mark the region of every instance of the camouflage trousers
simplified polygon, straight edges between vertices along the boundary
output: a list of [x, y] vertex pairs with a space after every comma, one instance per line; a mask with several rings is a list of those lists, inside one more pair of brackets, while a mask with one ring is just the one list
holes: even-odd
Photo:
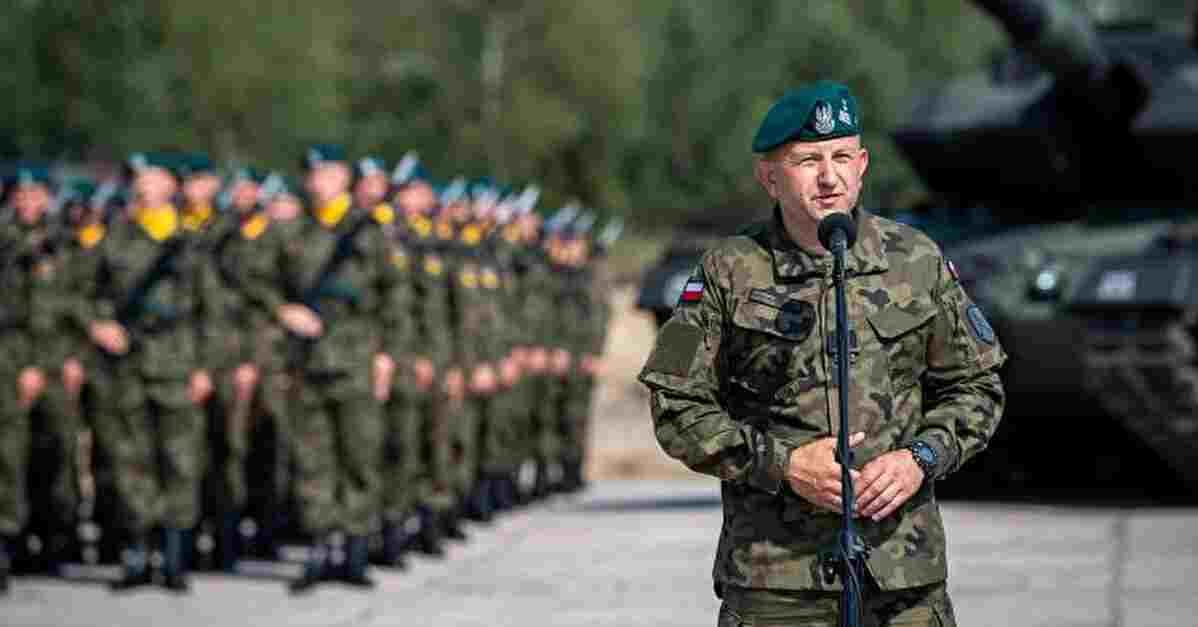
[[417, 461], [414, 465], [416, 472], [414, 482], [416, 493], [414, 497], [416, 501], [438, 512], [444, 512], [453, 506], [457, 499], [454, 453], [456, 403], [451, 402], [443, 394], [430, 392], [413, 395], [410, 399], [411, 409], [416, 418], [413, 427], [418, 435], [411, 441]]
[[384, 429], [381, 405], [372, 397], [369, 379], [365, 374], [326, 374], [302, 373], [296, 375], [291, 391], [292, 446], [290, 447], [297, 473], [296, 487], [303, 526], [311, 534], [322, 535], [338, 528], [354, 535], [367, 535], [376, 529], [382, 498], [383, 483], [381, 473]]
[[[717, 623], [718, 627], [836, 627], [839, 623], [839, 592], [748, 589], [730, 587], [725, 589]], [[880, 591], [869, 576], [865, 595], [863, 627], [956, 627], [953, 608], [944, 582], [923, 587], [890, 591]]]
[[16, 372], [3, 374], [5, 392], [0, 403], [0, 535], [17, 535], [32, 519], [41, 524], [64, 528], [72, 522], [77, 496], [75, 456], [80, 426], [77, 411], [71, 411], [71, 403], [58, 381], [57, 373], [47, 373], [48, 385], [42, 397], [31, 407], [19, 407], [15, 396], [16, 386]]
[[526, 429], [519, 412], [524, 405], [523, 388], [518, 382], [515, 386], [498, 390], [493, 396], [478, 401], [481, 431], [480, 458], [479, 466], [482, 472], [492, 474], [514, 472], [524, 459], [522, 438]]
[[[286, 419], [287, 378], [285, 374], [264, 372], [249, 401], [238, 401], [231, 378], [232, 368], [216, 372], [216, 391], [205, 411], [208, 422], [210, 463], [205, 492], [206, 510], [216, 513], [234, 513], [245, 509], [252, 495], [259, 498], [265, 497], [274, 503], [282, 503], [286, 497], [287, 476], [285, 443], [288, 430]], [[261, 450], [264, 445], [270, 450]]]
[[420, 500], [421, 494], [429, 490], [422, 439], [424, 437], [422, 412], [431, 400], [418, 392], [396, 385], [391, 397], [383, 408], [385, 435], [382, 463], [383, 487], [382, 505], [384, 517], [389, 522], [400, 522]]
[[486, 399], [468, 395], [464, 402], [450, 404], [448, 408], [452, 415], [453, 432], [451, 454], [453, 469], [451, 482], [453, 491], [458, 498], [465, 497], [473, 488], [478, 476], [480, 457], [480, 441], [482, 433], [482, 421], [485, 415]]
[[158, 380], [145, 377], [135, 363], [121, 361], [96, 373], [91, 385], [94, 392], [93, 421], [97, 443], [111, 459], [116, 500], [128, 530], [141, 535], [157, 525], [189, 529], [198, 522], [202, 476], [207, 463], [205, 443], [205, 414], [188, 399], [187, 380]]

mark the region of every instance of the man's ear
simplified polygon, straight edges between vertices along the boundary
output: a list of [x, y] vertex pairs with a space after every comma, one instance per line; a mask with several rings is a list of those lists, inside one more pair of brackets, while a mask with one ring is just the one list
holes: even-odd
[[755, 177], [761, 186], [772, 199], [777, 199], [775, 182], [776, 184], [775, 176], [771, 162], [765, 158], [757, 158], [754, 165]]

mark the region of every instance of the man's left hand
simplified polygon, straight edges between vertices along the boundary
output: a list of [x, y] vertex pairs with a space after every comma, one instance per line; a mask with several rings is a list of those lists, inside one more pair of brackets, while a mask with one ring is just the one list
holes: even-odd
[[879, 456], [864, 466], [860, 477], [854, 486], [858, 491], [855, 503], [855, 514], [860, 517], [868, 517], [877, 522], [889, 516], [900, 507], [918, 491], [924, 480], [924, 472], [914, 460], [911, 452], [907, 450], [898, 450]]
[[203, 406], [211, 397], [214, 390], [213, 383], [210, 374], [205, 370], [200, 370], [192, 373], [188, 385], [188, 393], [189, 399], [195, 406]]

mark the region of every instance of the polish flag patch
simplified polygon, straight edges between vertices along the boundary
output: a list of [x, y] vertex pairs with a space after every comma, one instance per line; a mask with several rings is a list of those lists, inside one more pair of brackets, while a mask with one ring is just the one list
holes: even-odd
[[702, 300], [704, 289], [704, 281], [691, 278], [686, 284], [680, 296], [680, 303], [696, 303]]

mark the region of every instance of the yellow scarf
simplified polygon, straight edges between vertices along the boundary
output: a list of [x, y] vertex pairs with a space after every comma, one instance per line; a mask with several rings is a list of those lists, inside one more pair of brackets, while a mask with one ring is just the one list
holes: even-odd
[[432, 222], [426, 217], [418, 215], [413, 215], [408, 218], [408, 223], [410, 227], [421, 239], [426, 238], [432, 233]]
[[174, 206], [169, 204], [154, 208], [139, 208], [136, 214], [136, 222], [154, 241], [163, 241], [176, 233], [179, 227], [179, 218], [178, 213]]
[[318, 221], [326, 228], [331, 228], [339, 224], [351, 207], [351, 200], [348, 194], [341, 194], [325, 205], [316, 209], [315, 214]]
[[266, 229], [269, 224], [269, 217], [261, 213], [257, 213], [243, 222], [240, 227], [240, 232], [244, 239], [251, 240], [256, 240]]
[[371, 213], [376, 222], [382, 225], [389, 225], [395, 220], [395, 211], [388, 203], [381, 203], [374, 208]]
[[207, 205], [203, 205], [196, 207], [189, 207], [184, 210], [183, 221], [184, 228], [189, 231], [199, 231], [209, 222], [213, 214], [213, 208]]
[[86, 249], [90, 249], [97, 245], [104, 237], [106, 233], [106, 226], [102, 223], [92, 223], [77, 229], [77, 238], [80, 244]]

